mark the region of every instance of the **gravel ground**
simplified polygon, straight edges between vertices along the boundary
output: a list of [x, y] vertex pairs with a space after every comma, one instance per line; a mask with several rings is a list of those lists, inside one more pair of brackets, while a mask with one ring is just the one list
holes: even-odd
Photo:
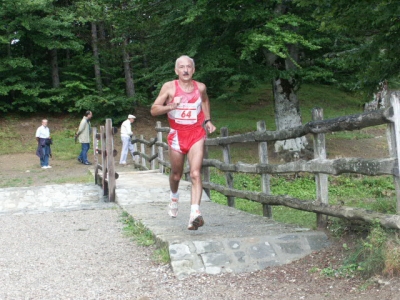
[[211, 298], [216, 299], [378, 299], [395, 299], [399, 293], [398, 280], [382, 286], [374, 284], [364, 291], [359, 290], [360, 281], [331, 279], [312, 274], [307, 270], [318, 260], [326, 260], [330, 255], [329, 250], [325, 255], [319, 254], [283, 267], [245, 274], [195, 275], [181, 281], [175, 278], [168, 265], [157, 264], [152, 259], [153, 248], [140, 247], [122, 234], [121, 211], [117, 209], [72, 211], [39, 214], [7, 215], [0, 216], [0, 299], [183, 299]]

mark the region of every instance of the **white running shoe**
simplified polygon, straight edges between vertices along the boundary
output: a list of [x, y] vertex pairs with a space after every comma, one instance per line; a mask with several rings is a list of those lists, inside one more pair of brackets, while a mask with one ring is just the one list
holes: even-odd
[[178, 198], [171, 198], [171, 201], [168, 206], [168, 213], [172, 218], [176, 218], [178, 214]]
[[188, 230], [196, 230], [200, 227], [204, 225], [204, 220], [199, 210], [195, 210], [197, 211], [195, 213], [191, 213], [188, 226]]

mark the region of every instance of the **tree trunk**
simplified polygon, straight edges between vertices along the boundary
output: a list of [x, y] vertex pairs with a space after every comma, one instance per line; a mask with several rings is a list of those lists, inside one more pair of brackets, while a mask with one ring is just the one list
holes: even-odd
[[[105, 49], [112, 48], [112, 44], [111, 46], [107, 41], [106, 36], [106, 32], [104, 22], [100, 22], [98, 26], [99, 43], [100, 49]], [[105, 72], [105, 76], [103, 73], [104, 79], [103, 77], [103, 81], [107, 87], [111, 85], [111, 80], [109, 72]], [[106, 58], [105, 60], [102, 60], [102, 64], [103, 70], [108, 70], [109, 68], [108, 62]]]
[[130, 62], [130, 55], [128, 51], [127, 52], [128, 39], [124, 39], [123, 48], [123, 61], [125, 78], [126, 86], [126, 94], [128, 98], [133, 97], [135, 94], [135, 88], [131, 69]]
[[[274, 107], [275, 111], [275, 121], [277, 130], [281, 130], [302, 125], [302, 121], [300, 112], [299, 101], [295, 91], [296, 83], [294, 78], [287, 79], [279, 78], [273, 80]], [[275, 152], [288, 151], [294, 151], [298, 152], [305, 148], [307, 141], [304, 136], [299, 138], [281, 141], [277, 141], [275, 144]]]
[[99, 54], [98, 47], [97, 28], [96, 24], [93, 22], [91, 23], [92, 39], [92, 45], [94, 60], [94, 67], [96, 86], [97, 90], [100, 96], [102, 93], [102, 83], [100, 65]]
[[52, 84], [53, 88], [59, 88], [60, 86], [59, 72], [58, 63], [57, 49], [53, 49], [51, 50], [50, 51], [51, 64], [52, 70]]

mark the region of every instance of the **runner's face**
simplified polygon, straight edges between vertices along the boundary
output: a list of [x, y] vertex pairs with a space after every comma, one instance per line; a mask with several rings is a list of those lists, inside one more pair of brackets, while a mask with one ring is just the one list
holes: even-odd
[[184, 80], [188, 80], [192, 79], [192, 75], [194, 74], [194, 70], [195, 71], [191, 60], [187, 58], [181, 58], [178, 62], [177, 67], [176, 65], [175, 71], [179, 78], [179, 79]]

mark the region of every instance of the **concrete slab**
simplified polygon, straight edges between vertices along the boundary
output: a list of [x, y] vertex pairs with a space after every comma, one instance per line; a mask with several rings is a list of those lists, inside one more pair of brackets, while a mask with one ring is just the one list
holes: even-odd
[[284, 224], [211, 202], [204, 192], [202, 197], [201, 211], [206, 224], [197, 231], [187, 231], [190, 209], [190, 182], [181, 181], [179, 192], [180, 194], [179, 213], [177, 218], [170, 218], [167, 213], [167, 205], [169, 201], [169, 191], [168, 175], [152, 172], [119, 172], [120, 177], [117, 182], [116, 197], [116, 202], [136, 220], [140, 221], [151, 231], [160, 242], [168, 245], [171, 259], [171, 265], [178, 278], [184, 278], [193, 273], [199, 273], [218, 274], [224, 272], [233, 272], [238, 273], [259, 270], [271, 266], [285, 264], [300, 258], [329, 245], [328, 237], [322, 232], [299, 227], [294, 225]]

